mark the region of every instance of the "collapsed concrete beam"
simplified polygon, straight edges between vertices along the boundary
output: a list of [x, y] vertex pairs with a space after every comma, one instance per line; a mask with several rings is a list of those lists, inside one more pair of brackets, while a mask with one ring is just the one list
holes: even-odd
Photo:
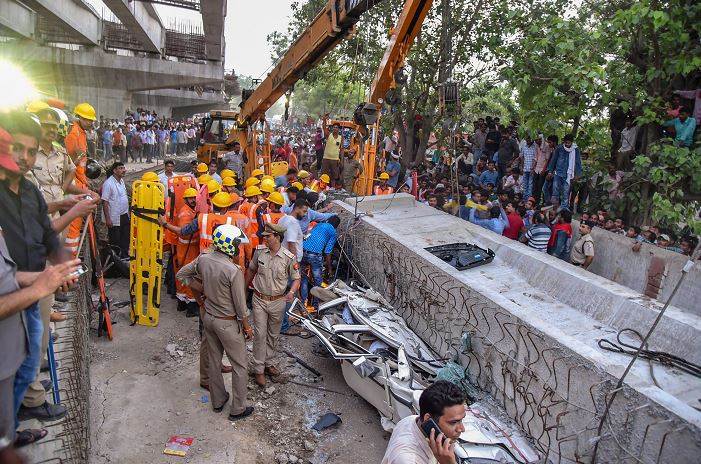
[[159, 54], [165, 45], [165, 29], [158, 15], [152, 5], [139, 2], [134, 2], [127, 0], [103, 0], [105, 4], [119, 19], [124, 26], [140, 41], [147, 51]]
[[224, 54], [224, 21], [226, 14], [226, 8], [227, 4], [226, 0], [210, 0], [201, 2], [201, 11], [206, 44], [206, 55], [208, 60], [222, 61]]
[[28, 38], [34, 38], [36, 22], [36, 13], [23, 5], [12, 0], [0, 0], [0, 25], [10, 31], [13, 35]]
[[26, 5], [47, 19], [58, 24], [63, 28], [69, 31], [86, 44], [93, 45], [99, 45], [102, 31], [101, 20], [92, 10], [71, 0], [22, 0]]

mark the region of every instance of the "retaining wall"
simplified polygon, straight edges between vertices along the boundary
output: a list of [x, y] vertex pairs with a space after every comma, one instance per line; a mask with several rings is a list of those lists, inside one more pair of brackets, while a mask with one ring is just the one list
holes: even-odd
[[[342, 240], [353, 260], [359, 279], [385, 295], [414, 331], [443, 356], [460, 352], [463, 334], [468, 333], [472, 341], [472, 352], [460, 355], [461, 363], [467, 367], [474, 383], [500, 403], [509, 416], [533, 438], [538, 449], [552, 462], [590, 462], [598, 424], [606, 399], [629, 358], [597, 349], [596, 339], [617, 332], [611, 326], [596, 319], [596, 312], [570, 306], [578, 300], [586, 301], [602, 290], [595, 275], [591, 281], [581, 277], [586, 272], [439, 211], [414, 202], [412, 196], [399, 194], [392, 198], [367, 197], [357, 206], [360, 213], [374, 210], [373, 216], [353, 217], [354, 207], [346, 203], [334, 202], [347, 234]], [[701, 452], [701, 414], [672, 393], [654, 387], [647, 374], [647, 366], [638, 364], [628, 377], [624, 389], [617, 397], [606, 422], [596, 462], [697, 462]], [[497, 255], [493, 263], [459, 272], [423, 249], [429, 246], [466, 241], [492, 247]], [[562, 291], [532, 286], [538, 275], [543, 279], [560, 279]], [[609, 315], [631, 312], [626, 306], [619, 306], [616, 310], [608, 309]], [[653, 302], [648, 309], [652, 315], [655, 310]], [[690, 387], [683, 383], [678, 391]], [[610, 288], [603, 293], [615, 293]]]

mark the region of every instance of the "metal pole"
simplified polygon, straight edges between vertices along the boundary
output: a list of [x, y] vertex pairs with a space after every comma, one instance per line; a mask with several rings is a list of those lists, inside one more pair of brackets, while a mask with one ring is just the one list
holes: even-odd
[[665, 304], [659, 313], [653, 324], [643, 339], [637, 351], [630, 361], [623, 374], [619, 379], [611, 397], [607, 403], [597, 429], [597, 440], [595, 444], [592, 456], [591, 463], [595, 463], [599, 444], [602, 438], [601, 436], [603, 427], [612, 404], [621, 388], [626, 377], [632, 368], [635, 362], [638, 358], [641, 352], [646, 345], [648, 340], [661, 320], [663, 316], [681, 285], [694, 264], [693, 258], [690, 258], [682, 269], [682, 274]]

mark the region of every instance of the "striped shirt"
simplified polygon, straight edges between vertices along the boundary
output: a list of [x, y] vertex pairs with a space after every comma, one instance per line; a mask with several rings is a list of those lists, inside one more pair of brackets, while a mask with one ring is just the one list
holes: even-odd
[[523, 172], [531, 172], [534, 167], [534, 162], [536, 154], [536, 145], [533, 141], [530, 146], [528, 144], [524, 144], [522, 148], [523, 162]]
[[524, 236], [527, 240], [527, 245], [530, 247], [542, 252], [546, 252], [548, 243], [551, 235], [551, 230], [546, 224], [533, 224], [526, 232]]

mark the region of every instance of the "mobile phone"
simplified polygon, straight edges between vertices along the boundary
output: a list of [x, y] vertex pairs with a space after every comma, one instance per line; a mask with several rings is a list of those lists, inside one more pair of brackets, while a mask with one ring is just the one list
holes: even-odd
[[430, 439], [430, 434], [431, 430], [435, 430], [434, 438], [438, 438], [438, 437], [442, 432], [435, 421], [431, 418], [421, 424], [421, 428], [426, 437]]
[[82, 275], [87, 272], [87, 269], [83, 266], [82, 266], [70, 274], [70, 277], [73, 278], [78, 278]]

